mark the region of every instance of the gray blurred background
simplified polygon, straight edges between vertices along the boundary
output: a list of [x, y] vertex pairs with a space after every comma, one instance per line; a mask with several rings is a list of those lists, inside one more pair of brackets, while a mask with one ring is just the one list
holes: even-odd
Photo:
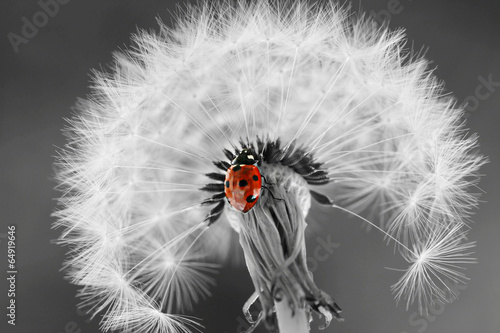
[[[58, 194], [54, 189], [52, 162], [56, 147], [62, 147], [65, 141], [60, 131], [76, 99], [88, 94], [90, 68], [105, 68], [112, 60], [112, 52], [129, 45], [130, 34], [138, 28], [157, 30], [155, 18], [160, 17], [168, 24], [176, 2], [153, 0], [66, 1], [26, 44], [20, 44], [17, 54], [6, 36], [10, 31], [20, 35], [24, 17], [31, 20], [41, 8], [37, 1], [3, 0], [0, 6], [0, 304], [0, 332], [98, 333], [98, 322], [77, 312], [76, 288], [65, 281], [60, 270], [66, 250], [51, 243], [60, 233], [51, 229], [52, 214]], [[446, 82], [447, 91], [454, 93], [460, 102], [471, 101], [467, 122], [471, 133], [479, 132], [482, 153], [490, 157], [491, 162], [481, 170], [485, 175], [480, 184], [485, 193], [469, 237], [477, 242], [476, 255], [480, 263], [468, 267], [467, 274], [471, 279], [467, 286], [460, 289], [460, 301], [434, 308], [427, 317], [418, 315], [415, 307], [406, 311], [404, 304], [396, 305], [390, 291], [390, 285], [397, 281], [401, 273], [383, 267], [405, 267], [403, 262], [383, 243], [381, 234], [375, 231], [366, 232], [360, 221], [326, 209], [317, 211], [316, 218], [324, 221], [320, 227], [311, 228], [308, 246], [311, 252], [319, 245], [317, 237], [328, 238], [338, 245], [333, 254], [318, 265], [314, 272], [317, 284], [335, 298], [343, 309], [346, 320], [342, 323], [333, 322], [326, 332], [429, 333], [443, 332], [466, 333], [473, 332], [500, 333], [500, 253], [499, 196], [500, 86], [479, 90], [490, 94], [477, 98], [476, 91], [482, 78], [500, 82], [500, 1], [430, 0], [423, 1], [401, 0], [364, 0], [352, 3], [353, 7], [380, 17], [391, 18], [390, 27], [404, 27], [411, 43], [417, 50], [428, 47], [427, 58], [432, 60], [436, 75]], [[192, 314], [202, 318], [207, 333], [235, 332], [244, 327], [241, 312], [242, 305], [252, 292], [252, 285], [244, 265], [225, 267], [218, 275], [212, 298], [200, 303]], [[6, 325], [7, 287], [5, 276], [7, 255], [5, 234], [9, 224], [17, 225], [17, 326]], [[319, 324], [317, 320], [313, 324], [315, 333]]]

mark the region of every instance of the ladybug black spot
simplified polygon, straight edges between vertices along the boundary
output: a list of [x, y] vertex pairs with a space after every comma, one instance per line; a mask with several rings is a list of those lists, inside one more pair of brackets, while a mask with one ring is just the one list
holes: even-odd
[[239, 182], [239, 186], [242, 187], [244, 187], [248, 185], [248, 182], [245, 180], [240, 180]]
[[247, 202], [250, 203], [254, 202], [256, 199], [256, 197], [252, 195], [249, 195], [246, 199]]
[[234, 165], [233, 171], [237, 171], [241, 169], [241, 165], [236, 165], [235, 167]]
[[231, 182], [227, 181], [226, 180], [225, 185], [228, 189], [230, 187], [230, 183]]
[[255, 181], [259, 181], [257, 180], [259, 179], [257, 175], [253, 175], [252, 179]]

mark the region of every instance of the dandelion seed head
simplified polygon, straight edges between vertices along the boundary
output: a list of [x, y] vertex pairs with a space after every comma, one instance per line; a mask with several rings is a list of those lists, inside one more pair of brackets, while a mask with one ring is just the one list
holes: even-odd
[[[478, 138], [467, 134], [454, 98], [443, 95], [443, 84], [435, 78], [424, 57], [409, 55], [403, 30], [391, 31], [332, 3], [309, 5], [302, 2], [202, 3], [180, 11], [174, 28], [160, 24], [159, 33], [138, 32], [129, 50], [117, 54], [110, 73], [95, 73], [91, 96], [77, 103], [75, 115], [65, 131], [69, 142], [59, 155], [57, 178], [62, 192], [54, 226], [62, 228], [60, 243], [69, 247], [65, 272], [72, 283], [81, 286], [82, 303], [92, 314], [103, 313], [102, 330], [169, 332], [185, 332], [196, 327], [192, 319], [178, 315], [202, 297], [208, 296], [215, 265], [236, 257], [238, 237], [259, 298], [270, 309], [276, 294], [288, 294], [296, 307], [305, 306], [302, 296], [310, 294], [309, 308], [322, 314], [327, 321], [339, 314], [333, 300], [320, 292], [302, 261], [306, 254], [302, 234], [316, 189], [330, 198], [338, 208], [361, 218], [385, 232], [387, 241], [394, 242], [409, 265], [403, 277], [392, 287], [397, 300], [405, 298], [408, 306], [415, 302], [421, 310], [436, 300], [449, 299], [450, 290], [446, 281], [465, 282], [460, 266], [474, 261], [468, 256], [473, 243], [465, 240], [468, 219], [477, 203], [477, 195], [468, 191], [478, 183], [478, 169], [486, 160], [475, 152]], [[276, 197], [285, 201], [287, 211], [268, 192], [259, 199], [260, 215], [242, 215], [226, 203], [217, 222], [207, 228], [203, 221], [211, 209], [202, 203], [207, 199], [208, 173], [221, 172], [216, 163], [225, 160], [225, 148], [233, 152], [246, 146], [257, 147], [260, 139], [264, 145], [281, 143], [278, 154], [299, 153], [298, 161], [265, 159], [261, 167], [262, 174], [283, 181], [281, 187], [268, 184]], [[269, 263], [256, 262], [257, 253], [262, 253]], [[263, 267], [274, 267], [276, 276], [270, 276]], [[298, 278], [309, 279], [305, 288], [296, 282]], [[281, 293], [268, 290], [275, 281]], [[293, 276], [291, 267], [297, 268], [298, 276]]]

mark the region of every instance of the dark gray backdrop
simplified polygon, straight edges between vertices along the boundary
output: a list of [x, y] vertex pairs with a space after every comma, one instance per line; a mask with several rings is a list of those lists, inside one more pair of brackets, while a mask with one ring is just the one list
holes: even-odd
[[[157, 29], [155, 17], [160, 16], [167, 24], [175, 2], [150, 0], [68, 1], [39, 29], [38, 33], [15, 51], [7, 37], [9, 32], [20, 34], [23, 16], [31, 20], [41, 8], [37, 1], [3, 0], [0, 6], [0, 276], [0, 332], [87, 333], [98, 332], [98, 323], [76, 312], [76, 288], [68, 284], [59, 270], [66, 250], [50, 243], [60, 233], [50, 229], [57, 192], [53, 191], [52, 166], [55, 147], [65, 144], [60, 131], [77, 97], [84, 97], [88, 92], [90, 70], [110, 63], [112, 52], [129, 44], [129, 36], [138, 28]], [[318, 246], [317, 236], [328, 237], [340, 246], [314, 271], [318, 285], [335, 297], [344, 310], [346, 322], [332, 324], [327, 332], [435, 333], [440, 332], [468, 333], [473, 332], [496, 333], [500, 331], [500, 268], [499, 183], [500, 87], [493, 88], [489, 96], [476, 97], [476, 87], [491, 75], [494, 82], [500, 82], [500, 1], [459, 1], [363, 0], [352, 7], [386, 16], [391, 15], [391, 27], [404, 27], [415, 48], [428, 47], [427, 58], [433, 60], [437, 75], [447, 83], [446, 87], [462, 101], [478, 102], [468, 116], [470, 131], [480, 133], [481, 152], [490, 156], [491, 163], [482, 169], [485, 176], [480, 184], [485, 193], [469, 237], [478, 241], [477, 254], [480, 263], [469, 267], [468, 272], [471, 281], [461, 293], [459, 301], [437, 308], [427, 317], [418, 316], [413, 307], [407, 312], [403, 305], [396, 306], [389, 289], [401, 273], [384, 269], [384, 266], [401, 267], [401, 262], [383, 242], [381, 234], [374, 231], [366, 233], [358, 220], [346, 218], [343, 214], [322, 211], [324, 224], [310, 232], [309, 250]], [[202, 318], [207, 332], [236, 332], [241, 322], [241, 306], [253, 290], [244, 266], [227, 266], [218, 276], [213, 298], [199, 304], [194, 314]], [[17, 325], [14, 329], [6, 324], [7, 287], [6, 280], [6, 234], [8, 224], [16, 224], [18, 241]]]

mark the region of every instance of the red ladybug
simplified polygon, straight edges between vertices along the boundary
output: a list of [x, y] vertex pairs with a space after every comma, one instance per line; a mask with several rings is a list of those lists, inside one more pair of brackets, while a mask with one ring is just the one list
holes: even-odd
[[[321, 169], [322, 164], [315, 161], [312, 155], [299, 148], [295, 149], [293, 142], [285, 148], [281, 148], [279, 140], [264, 143], [257, 138], [257, 154], [255, 154], [253, 148], [250, 144], [235, 155], [227, 149], [222, 150], [231, 163], [221, 160], [212, 162], [216, 167], [225, 173], [213, 172], [205, 174], [208, 178], [216, 181], [216, 183], [209, 183], [203, 186], [200, 190], [214, 193], [212, 196], [202, 201], [201, 205], [215, 205], [204, 219], [209, 226], [219, 219], [224, 210], [226, 200], [238, 211], [245, 213], [251, 210], [255, 205], [260, 196], [263, 189], [267, 189], [272, 198], [285, 203], [284, 199], [275, 197], [272, 191], [264, 184], [268, 180], [260, 172], [259, 166], [264, 162], [271, 164], [280, 164], [291, 169], [304, 178], [310, 185], [322, 185], [330, 182], [327, 171]], [[310, 190], [311, 197], [315, 199], [318, 203], [330, 206], [334, 204], [332, 200], [323, 194]]]
[[230, 167], [227, 169], [224, 184], [224, 193], [229, 202], [235, 209], [244, 213], [248, 212], [256, 203], [260, 195], [262, 187], [262, 177], [258, 165], [259, 161], [255, 157], [250, 149], [243, 149], [232, 162]]

